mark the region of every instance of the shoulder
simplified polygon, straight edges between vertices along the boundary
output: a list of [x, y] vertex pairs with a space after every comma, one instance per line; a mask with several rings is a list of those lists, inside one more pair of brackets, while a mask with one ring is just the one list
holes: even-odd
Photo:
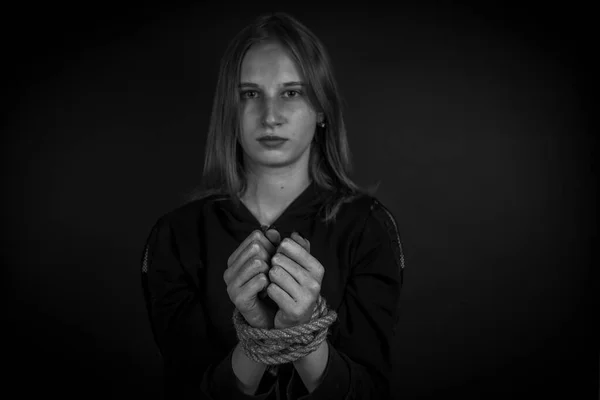
[[340, 213], [345, 217], [354, 219], [356, 221], [361, 221], [364, 225], [368, 223], [378, 225], [384, 227], [397, 226], [395, 215], [377, 196], [366, 193], [361, 193], [348, 198], [344, 201], [340, 209]]
[[392, 237], [396, 237], [399, 236], [398, 226], [396, 218], [394, 214], [386, 204], [378, 198], [372, 195], [365, 195], [363, 201], [362, 208], [368, 208], [367, 215], [365, 222], [365, 229], [374, 230]]
[[202, 217], [211, 208], [214, 203], [225, 200], [227, 198], [223, 195], [214, 194], [185, 203], [165, 213], [161, 218], [175, 224], [181, 223], [187, 221], [187, 222], [194, 221]]
[[225, 199], [224, 195], [218, 195], [214, 194], [182, 204], [158, 216], [155, 220], [152, 230], [153, 232], [167, 228], [176, 231], [186, 231], [192, 228], [197, 227], [214, 203]]
[[369, 219], [371, 223], [383, 228], [390, 234], [399, 235], [398, 226], [396, 218], [394, 214], [382, 201], [375, 197], [372, 197], [369, 207]]
[[340, 207], [336, 220], [342, 224], [351, 226], [351, 229], [360, 236], [371, 235], [381, 236], [386, 235], [392, 237], [399, 242], [399, 229], [396, 217], [390, 208], [379, 198], [374, 195], [366, 193], [360, 193], [346, 199]]
[[381, 246], [392, 250], [398, 267], [404, 269], [404, 256], [402, 248], [400, 229], [395, 214], [387, 204], [374, 195], [364, 194], [347, 204], [347, 215], [354, 215], [358, 223], [355, 229], [357, 229], [358, 241], [357, 246], [368, 248], [373, 248]]

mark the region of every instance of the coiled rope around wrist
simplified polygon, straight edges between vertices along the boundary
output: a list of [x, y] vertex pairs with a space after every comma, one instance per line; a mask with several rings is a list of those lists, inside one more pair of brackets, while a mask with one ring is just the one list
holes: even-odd
[[233, 314], [233, 322], [242, 347], [247, 356], [257, 362], [272, 366], [298, 360], [316, 350], [327, 335], [329, 327], [337, 318], [337, 313], [332, 309], [328, 308], [325, 299], [319, 296], [310, 321], [305, 324], [282, 329], [264, 329], [251, 327], [236, 307]]

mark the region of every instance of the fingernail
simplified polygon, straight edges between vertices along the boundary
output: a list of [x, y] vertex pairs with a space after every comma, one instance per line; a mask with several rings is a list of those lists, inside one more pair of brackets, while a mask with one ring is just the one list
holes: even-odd
[[298, 238], [303, 241], [306, 242], [306, 241], [303, 236], [298, 233], [299, 232], [295, 232], [292, 234], [295, 234], [297, 238]]

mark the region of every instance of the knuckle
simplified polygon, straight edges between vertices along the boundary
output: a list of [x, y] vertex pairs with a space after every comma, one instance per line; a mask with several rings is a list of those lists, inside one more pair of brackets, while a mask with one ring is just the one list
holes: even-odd
[[254, 257], [250, 259], [250, 261], [249, 266], [253, 268], [260, 266], [261, 262], [260, 258], [256, 257]]
[[256, 230], [252, 232], [251, 237], [253, 241], [259, 241], [261, 240], [262, 232], [260, 230]]
[[264, 247], [261, 246], [259, 252], [259, 256], [263, 259], [268, 259], [269, 255]]
[[263, 262], [262, 260], [258, 258], [254, 258], [252, 264], [252, 268], [259, 271], [263, 269]]
[[272, 263], [277, 263], [278, 265], [281, 261], [281, 257], [278, 252], [277, 254], [274, 255], [271, 260]]
[[254, 253], [254, 254], [258, 254], [260, 252], [261, 248], [260, 243], [256, 241], [253, 241], [250, 248], [250, 251]]
[[269, 269], [269, 267], [267, 263], [261, 260], [261, 262], [259, 270], [261, 273], [265, 274], [265, 277]]
[[[256, 258], [250, 258], [244, 266], [243, 269], [245, 271], [244, 273], [255, 271], [259, 264], [259, 260]], [[240, 273], [242, 273], [241, 270]]]

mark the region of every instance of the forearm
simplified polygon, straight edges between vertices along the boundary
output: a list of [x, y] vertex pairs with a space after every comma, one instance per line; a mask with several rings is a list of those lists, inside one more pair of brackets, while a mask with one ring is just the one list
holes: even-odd
[[238, 387], [244, 394], [254, 395], [260, 383], [266, 369], [266, 365], [255, 361], [249, 358], [244, 352], [239, 342], [235, 348], [232, 355], [232, 368], [234, 373], [237, 378]]
[[293, 364], [307, 390], [311, 393], [318, 387], [323, 377], [325, 369], [327, 365], [329, 354], [329, 346], [326, 340], [324, 340], [315, 351], [298, 360], [293, 362]]

